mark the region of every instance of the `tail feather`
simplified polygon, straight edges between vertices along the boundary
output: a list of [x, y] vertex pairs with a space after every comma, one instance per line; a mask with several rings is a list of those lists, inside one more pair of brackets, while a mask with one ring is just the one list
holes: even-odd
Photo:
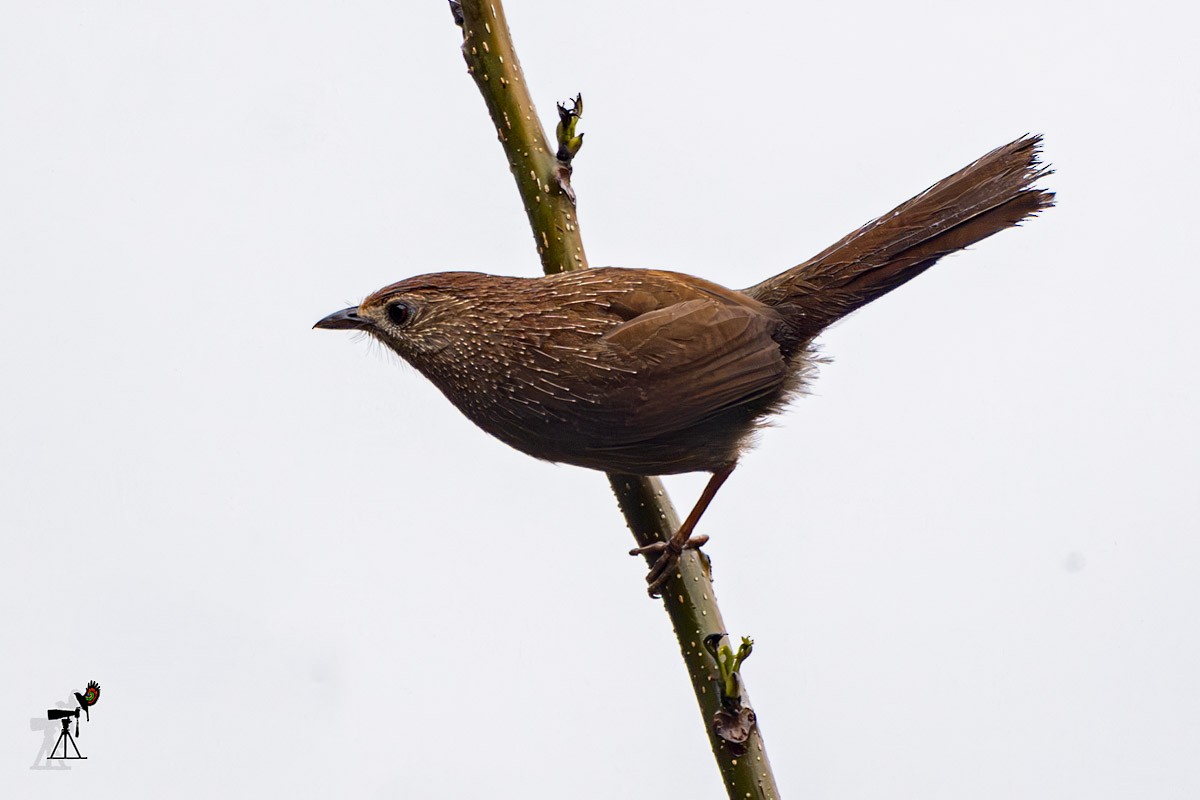
[[943, 256], [972, 245], [1053, 205], [1054, 194], [1031, 185], [1052, 171], [1039, 165], [1038, 152], [1041, 136], [1026, 136], [989, 153], [881, 217], [865, 225], [801, 265], [743, 291], [747, 294], [780, 310], [804, 335], [813, 336], [835, 321], [919, 275]]

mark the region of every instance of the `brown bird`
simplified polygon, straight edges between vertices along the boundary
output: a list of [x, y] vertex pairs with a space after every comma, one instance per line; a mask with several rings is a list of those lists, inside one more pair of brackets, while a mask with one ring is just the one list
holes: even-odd
[[359, 305], [324, 317], [314, 327], [363, 330], [395, 351], [432, 381], [472, 422], [507, 444], [536, 458], [615, 473], [657, 475], [704, 471], [713, 475], [686, 521], [668, 542], [632, 550], [633, 554], [660, 553], [647, 578], [652, 596], [662, 587], [683, 550], [700, 546], [708, 537], [690, 534], [763, 420], [781, 410], [814, 372], [813, 340], [831, 324], [920, 274], [943, 256], [965, 248], [1052, 205], [1054, 195], [1031, 185], [1051, 171], [1038, 165], [1039, 136], [1026, 136], [991, 152], [796, 267], [739, 292], [686, 274], [658, 270], [598, 268], [533, 278], [502, 277], [472, 272], [444, 272], [410, 278], [374, 292]]

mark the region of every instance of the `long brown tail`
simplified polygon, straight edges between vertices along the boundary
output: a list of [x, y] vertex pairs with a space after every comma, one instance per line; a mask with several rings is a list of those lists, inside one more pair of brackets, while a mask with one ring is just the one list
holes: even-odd
[[1053, 205], [1054, 193], [1031, 187], [1034, 182], [1052, 171], [1039, 165], [1038, 152], [1041, 136], [1026, 136], [992, 151], [884, 215], [858, 229], [813, 258], [743, 292], [782, 311], [805, 335], [812, 337], [832, 323], [920, 274], [942, 257], [973, 244]]

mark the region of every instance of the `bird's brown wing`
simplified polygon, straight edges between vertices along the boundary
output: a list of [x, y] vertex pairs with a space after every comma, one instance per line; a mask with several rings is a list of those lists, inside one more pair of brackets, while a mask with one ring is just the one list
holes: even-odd
[[637, 316], [604, 334], [597, 342], [597, 365], [611, 364], [626, 372], [636, 370], [637, 380], [612, 380], [591, 411], [604, 426], [603, 437], [611, 444], [644, 442], [690, 428], [710, 418], [778, 391], [787, 379], [787, 365], [771, 333], [780, 322], [770, 313], [706, 298], [685, 301]]

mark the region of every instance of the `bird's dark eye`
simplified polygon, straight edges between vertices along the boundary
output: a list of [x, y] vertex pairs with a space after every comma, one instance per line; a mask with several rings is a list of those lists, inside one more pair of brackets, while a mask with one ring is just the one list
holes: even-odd
[[387, 306], [386, 313], [389, 320], [396, 326], [402, 326], [411, 318], [411, 309], [403, 303], [396, 302]]

